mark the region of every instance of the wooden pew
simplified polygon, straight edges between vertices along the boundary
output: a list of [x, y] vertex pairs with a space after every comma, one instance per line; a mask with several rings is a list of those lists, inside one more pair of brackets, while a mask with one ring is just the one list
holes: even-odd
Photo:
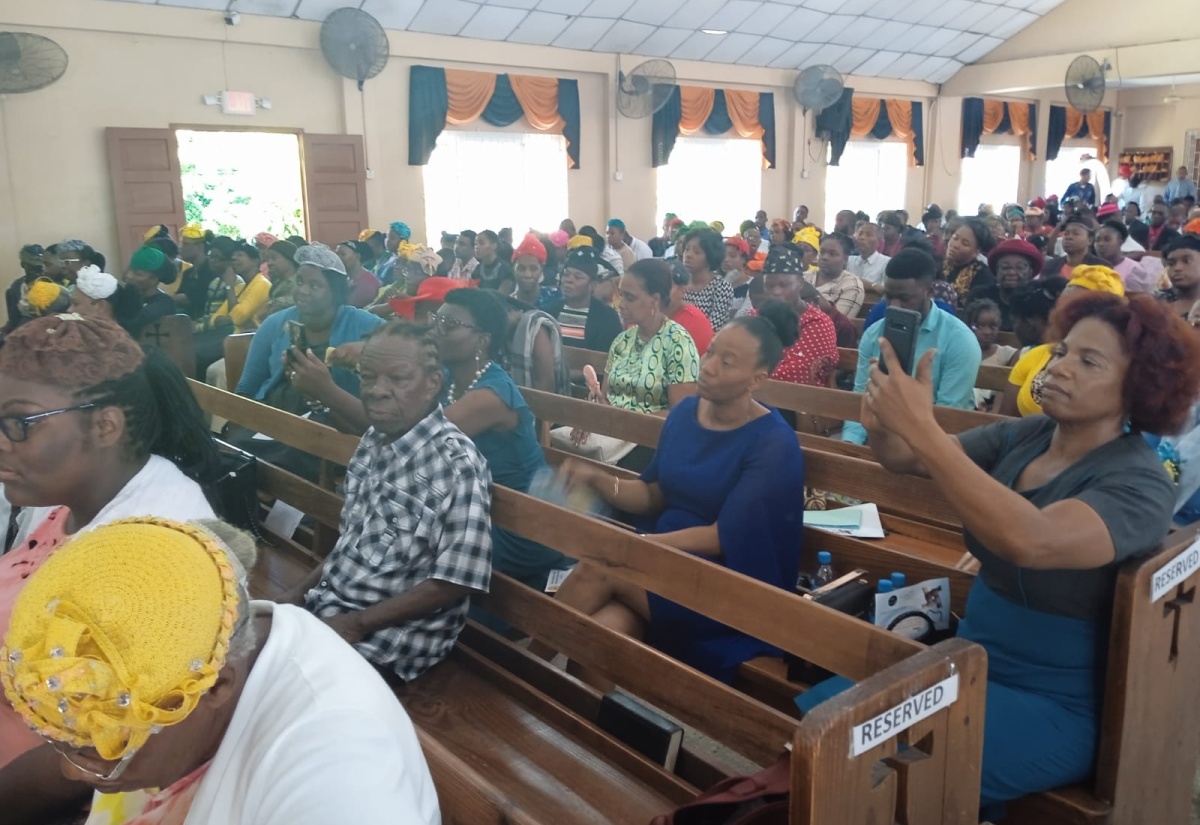
[[[497, 575], [484, 605], [514, 626], [525, 629], [758, 764], [770, 764], [790, 745], [792, 784], [789, 822], [840, 825], [869, 821], [974, 823], [977, 803], [985, 665], [981, 648], [956, 639], [929, 649], [698, 558], [500, 487], [495, 487], [492, 516], [497, 524], [567, 553], [602, 565], [638, 584], [860, 681], [854, 689], [829, 702], [799, 723], [632, 640], [608, 630], [554, 600]], [[421, 735], [448, 822], [642, 822], [687, 800], [699, 786], [647, 762], [560, 700], [594, 705], [598, 698], [486, 632], [474, 627], [447, 662], [398, 691]], [[347, 437], [322, 426], [194, 382], [193, 387], [205, 409], [298, 447], [317, 444], [323, 458], [345, 461], [352, 447]], [[851, 756], [850, 740], [857, 726], [956, 676], [959, 700], [904, 732]], [[299, 494], [297, 485], [307, 485], [305, 504], [318, 519], [337, 520], [338, 496], [297, 479], [268, 474], [271, 489]], [[257, 596], [279, 591], [279, 563], [273, 580], [256, 567], [252, 584]], [[704, 757], [692, 753], [679, 764], [709, 783], [713, 770], [699, 770]], [[472, 642], [495, 652], [494, 659], [477, 651]]]
[[244, 369], [254, 332], [232, 334], [226, 337], [223, 344], [226, 369], [227, 385], [230, 391], [235, 391], [237, 387]]
[[[1019, 349], [1022, 345], [1019, 340], [1013, 332], [1001, 331], [998, 338], [998, 343], [1002, 345], [1015, 347]], [[865, 317], [861, 316], [850, 319], [854, 325], [860, 339], [865, 327]]]
[[[1083, 825], [1132, 825], [1186, 822], [1200, 741], [1200, 713], [1194, 707], [1194, 686], [1200, 678], [1200, 608], [1193, 604], [1200, 573], [1200, 526], [1174, 532], [1154, 555], [1127, 563], [1119, 574], [1111, 626], [1101, 737], [1096, 778], [1088, 783], [1028, 797], [1010, 806], [1009, 822], [1018, 825], [1069, 823]], [[882, 510], [897, 514], [884, 520], [887, 539], [866, 541], [805, 529], [806, 549], [828, 549], [845, 569], [866, 567], [872, 576], [884, 577], [889, 569], [908, 572], [911, 580], [949, 575], [953, 610], [961, 616], [972, 576], [949, 568], [963, 545], [948, 530], [911, 521], [915, 508], [937, 506], [920, 493], [914, 502], [896, 497], [896, 491], [928, 480], [892, 477], [877, 466], [866, 480], [853, 464], [822, 452], [804, 450], [809, 483], [877, 502]], [[662, 419], [571, 400], [555, 401], [544, 393], [524, 391], [534, 411], [552, 411], [556, 421], [654, 446]], [[786, 710], [799, 686], [787, 682], [782, 661], [759, 659], [742, 666], [741, 681], [773, 706]], [[1194, 565], [1171, 592], [1156, 602], [1149, 597], [1154, 576], [1190, 549]], [[879, 481], [878, 498], [866, 494], [870, 478]], [[552, 463], [563, 460], [564, 454], [548, 451]]]
[[[860, 419], [862, 396], [856, 393], [824, 387], [815, 387], [771, 380], [754, 396], [764, 404], [810, 416], [814, 415], [830, 419], [856, 421]], [[945, 407], [935, 407], [935, 416], [939, 423], [947, 432], [956, 433], [1003, 419], [1003, 416]], [[607, 358], [606, 354], [573, 348], [563, 348], [571, 369], [581, 369], [584, 364], [591, 364], [602, 374]]]
[[139, 339], [141, 344], [157, 346], [189, 379], [196, 376], [196, 363], [193, 345], [193, 322], [189, 316], [181, 314], [167, 316], [144, 328]]

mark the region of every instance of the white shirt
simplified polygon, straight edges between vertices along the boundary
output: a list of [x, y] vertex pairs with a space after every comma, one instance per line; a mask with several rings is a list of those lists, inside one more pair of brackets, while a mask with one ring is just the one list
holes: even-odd
[[[180, 521], [216, 518], [214, 513], [200, 486], [176, 467], [174, 463], [160, 456], [151, 455], [145, 465], [90, 522], [79, 530], [77, 534], [117, 520], [139, 516], [154, 516]], [[57, 506], [24, 508], [17, 518], [19, 529], [13, 546], [19, 545], [55, 509]]]
[[396, 696], [370, 665], [326, 624], [299, 607], [253, 601], [254, 612], [272, 614], [271, 631], [248, 678], [227, 731], [197, 791], [184, 825], [329, 825], [334, 822], [361, 825], [439, 825], [441, 818], [435, 789], [413, 725]]
[[634, 253], [636, 260], [643, 260], [653, 257], [653, 253], [648, 244], [639, 239], [630, 236], [628, 244]]
[[606, 243], [601, 253], [602, 259], [610, 263], [619, 275], [624, 274], [624, 263], [619, 253]]
[[864, 281], [879, 285], [884, 279], [886, 267], [891, 258], [878, 252], [868, 258], [864, 258], [860, 255], [852, 255], [848, 260], [847, 269]]

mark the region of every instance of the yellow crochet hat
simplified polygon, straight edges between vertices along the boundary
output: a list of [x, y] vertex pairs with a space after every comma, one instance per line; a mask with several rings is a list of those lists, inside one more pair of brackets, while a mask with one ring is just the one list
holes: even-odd
[[206, 234], [199, 224], [190, 224], [183, 227], [180, 233], [181, 240], [203, 240]]
[[1095, 291], [1105, 292], [1121, 296], [1125, 296], [1125, 290], [1120, 275], [1109, 267], [1097, 265], [1082, 265], [1074, 268], [1068, 286], [1079, 287]]
[[580, 234], [572, 237], [568, 242], [567, 247], [569, 251], [580, 247], [593, 245], [591, 239], [585, 235]]
[[26, 299], [30, 307], [40, 315], [45, 313], [62, 297], [64, 290], [59, 284], [47, 279], [39, 279], [29, 286]]
[[795, 233], [793, 239], [793, 243], [802, 243], [807, 244], [813, 248], [819, 250], [821, 243], [821, 236], [820, 232], [816, 227], [808, 226]]
[[152, 517], [117, 521], [78, 536], [59, 550], [27, 581], [15, 603], [4, 647], [0, 649], [0, 683], [15, 710], [41, 735], [78, 747], [93, 747], [104, 760], [117, 760], [140, 748], [154, 731], [184, 720], [215, 682], [225, 660], [238, 617], [239, 585], [235, 571], [215, 535], [197, 526]]

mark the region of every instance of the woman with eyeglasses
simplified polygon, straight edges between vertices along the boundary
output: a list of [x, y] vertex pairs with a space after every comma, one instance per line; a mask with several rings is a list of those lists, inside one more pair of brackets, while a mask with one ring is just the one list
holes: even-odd
[[[538, 441], [533, 416], [516, 383], [501, 366], [509, 341], [507, 311], [499, 298], [490, 290], [464, 288], [450, 291], [432, 319], [433, 332], [448, 378], [444, 403], [446, 417], [471, 439], [487, 461], [494, 483], [527, 494], [536, 473], [546, 467], [543, 449]], [[574, 561], [557, 552], [493, 525], [493, 568], [543, 592], [552, 571], [570, 568]]]
[[[68, 538], [117, 519], [143, 514], [182, 519], [214, 517], [200, 484], [216, 478], [218, 459], [201, 412], [180, 371], [155, 348], [144, 350], [113, 321], [75, 316], [53, 316], [30, 321], [10, 335], [0, 353], [0, 478], [6, 499], [20, 510], [16, 540], [0, 560], [0, 633], [7, 629], [10, 610], [26, 581]], [[65, 784], [56, 770], [39, 774], [39, 758], [32, 754], [13, 762], [39, 743], [5, 701], [0, 700], [0, 807], [7, 821], [18, 805], [69, 799], [81, 789]]]

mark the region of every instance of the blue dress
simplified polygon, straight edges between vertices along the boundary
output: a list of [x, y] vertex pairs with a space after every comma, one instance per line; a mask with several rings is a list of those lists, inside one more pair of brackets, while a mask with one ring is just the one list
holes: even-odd
[[[528, 493], [534, 475], [546, 465], [543, 449], [537, 439], [534, 417], [515, 382], [499, 365], [492, 363], [475, 384], [474, 390], [491, 390], [503, 404], [518, 415], [517, 428], [507, 431], [491, 430], [476, 434], [472, 439], [487, 462], [494, 483], [524, 493]], [[573, 560], [556, 551], [493, 525], [493, 568], [539, 590], [544, 590], [551, 570], [568, 568], [574, 564]]]
[[[717, 523], [722, 550], [721, 557], [703, 556], [715, 563], [791, 592], [795, 585], [803, 542], [804, 461], [795, 432], [774, 410], [732, 431], [716, 431], [703, 428], [697, 420], [698, 397], [691, 397], [676, 405], [665, 422], [653, 462], [640, 478], [646, 482], [660, 484], [667, 508], [654, 519], [648, 532], [663, 533]], [[648, 594], [651, 616], [647, 641], [665, 653], [728, 684], [732, 680], [740, 663], [762, 655], [781, 655], [772, 646], [652, 593]]]

